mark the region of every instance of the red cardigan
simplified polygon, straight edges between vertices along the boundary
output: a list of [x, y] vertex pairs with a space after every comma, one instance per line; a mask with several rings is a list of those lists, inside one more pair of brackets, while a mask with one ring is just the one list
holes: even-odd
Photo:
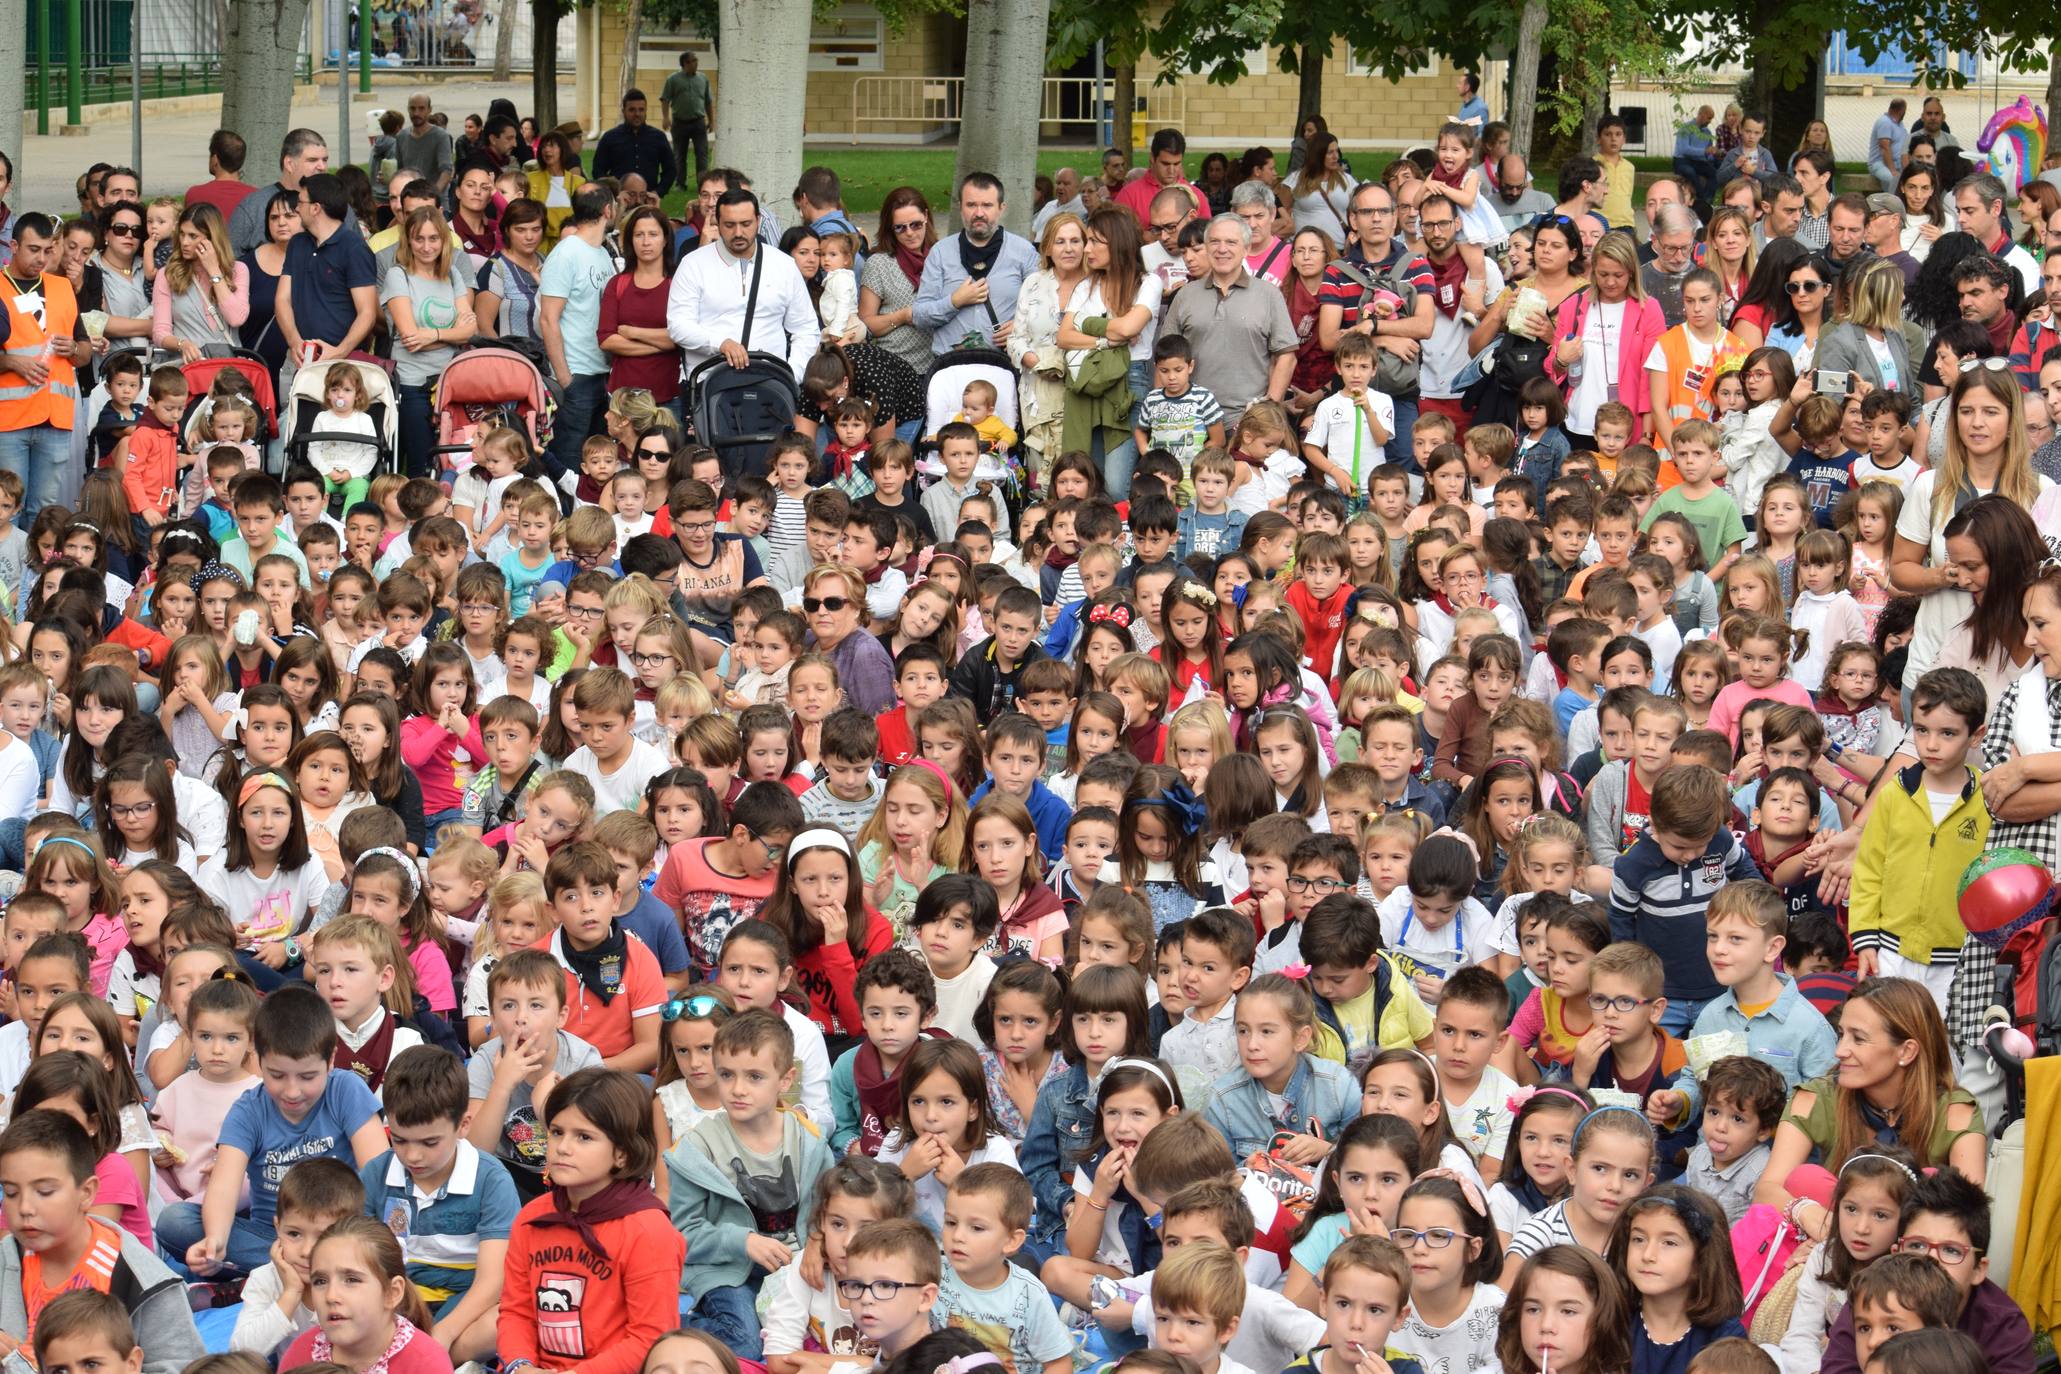
[[808, 997], [808, 1015], [828, 1035], [856, 1036], [862, 1032], [862, 1019], [853, 984], [860, 964], [888, 949], [893, 943], [892, 927], [879, 913], [867, 907], [863, 957], [855, 959], [847, 940], [823, 944], [795, 959], [796, 980]]

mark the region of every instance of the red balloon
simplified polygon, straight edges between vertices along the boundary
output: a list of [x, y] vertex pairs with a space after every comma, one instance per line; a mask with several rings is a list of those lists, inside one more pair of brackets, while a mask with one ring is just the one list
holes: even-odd
[[1958, 902], [1959, 915], [1970, 933], [1986, 943], [1999, 947], [2010, 937], [2047, 916], [2052, 900], [2053, 880], [2047, 869], [2038, 863], [2005, 863], [1977, 876], [1961, 890]]

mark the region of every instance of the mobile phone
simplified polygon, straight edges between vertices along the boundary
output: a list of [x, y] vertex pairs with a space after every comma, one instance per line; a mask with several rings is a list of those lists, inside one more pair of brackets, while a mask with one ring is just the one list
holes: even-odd
[[1843, 396], [1849, 392], [1851, 374], [1847, 371], [1821, 370], [1815, 373], [1815, 389], [1821, 394]]
[[1123, 1298], [1123, 1290], [1116, 1280], [1105, 1275], [1096, 1275], [1091, 1278], [1090, 1287], [1090, 1309], [1097, 1312], [1101, 1311]]

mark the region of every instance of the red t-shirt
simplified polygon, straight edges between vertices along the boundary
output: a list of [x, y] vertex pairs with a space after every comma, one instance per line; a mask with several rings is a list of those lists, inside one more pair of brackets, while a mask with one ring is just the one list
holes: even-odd
[[899, 767], [915, 756], [915, 748], [906, 705], [902, 705], [879, 717], [877, 723], [881, 759], [892, 767]]
[[243, 200], [257, 189], [240, 181], [226, 181], [210, 179], [187, 189], [183, 197], [186, 204], [204, 203], [212, 205], [222, 214], [225, 220], [229, 219]]
[[[659, 1014], [667, 999], [667, 987], [655, 957], [639, 939], [627, 938], [621, 990], [604, 1005], [598, 996], [591, 995], [569, 967], [566, 971], [567, 1032], [589, 1043], [605, 1059], [627, 1052], [635, 1041], [634, 1019]], [[557, 931], [537, 945], [565, 964], [562, 948], [563, 931]]]

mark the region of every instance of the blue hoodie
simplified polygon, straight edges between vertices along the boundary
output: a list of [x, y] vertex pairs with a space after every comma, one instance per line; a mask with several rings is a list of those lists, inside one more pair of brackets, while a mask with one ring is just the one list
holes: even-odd
[[[1063, 858], [1066, 834], [1071, 818], [1071, 809], [1040, 779], [1033, 781], [1030, 793], [1024, 800], [1036, 827], [1043, 856], [1048, 865]], [[991, 775], [970, 797], [969, 806], [976, 805], [995, 785]]]

